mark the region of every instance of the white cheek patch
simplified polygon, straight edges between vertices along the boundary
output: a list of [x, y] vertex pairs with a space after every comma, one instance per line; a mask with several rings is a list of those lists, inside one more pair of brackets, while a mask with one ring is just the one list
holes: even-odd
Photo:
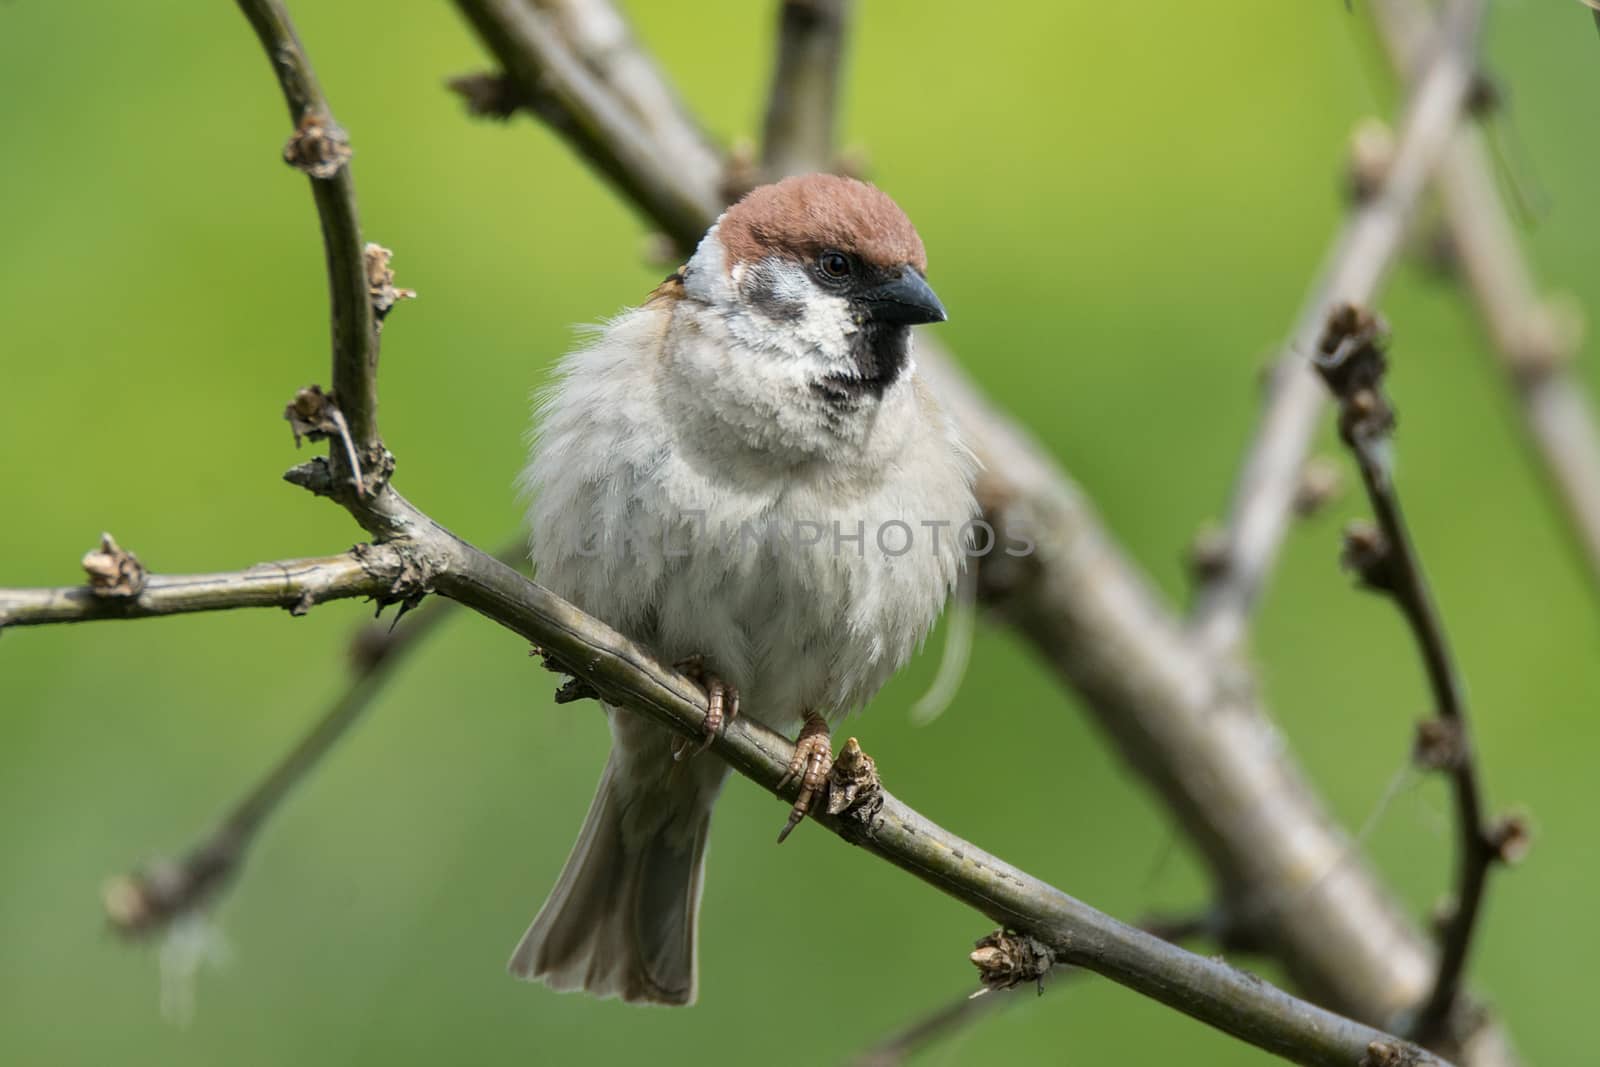
[[728, 264], [714, 227], [691, 258], [684, 283], [690, 296], [708, 306], [732, 339], [751, 349], [768, 352], [809, 367], [811, 377], [848, 372], [852, 366], [851, 337], [858, 329], [847, 300], [819, 288], [804, 265], [786, 257], [770, 256], [754, 262], [744, 261]]

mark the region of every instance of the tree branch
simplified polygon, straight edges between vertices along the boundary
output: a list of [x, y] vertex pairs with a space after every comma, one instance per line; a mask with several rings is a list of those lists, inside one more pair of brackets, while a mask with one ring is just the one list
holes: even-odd
[[[998, 923], [1032, 935], [1048, 947], [1056, 961], [1089, 969], [1293, 1062], [1347, 1066], [1360, 1062], [1374, 1043], [1406, 1048], [1402, 1041], [1295, 998], [1223, 962], [1201, 958], [1103, 914], [950, 833], [880, 788], [869, 801], [836, 816], [821, 813], [817, 820], [833, 832], [976, 909]], [[702, 738], [706, 710], [704, 693], [681, 674], [660, 664], [648, 651], [493, 559], [457, 541], [446, 547], [451, 565], [437, 576], [438, 590], [535, 643], [611, 704], [630, 708], [685, 737]], [[740, 773], [773, 794], [792, 801], [796, 786], [779, 791], [793, 747], [792, 743], [748, 717], [740, 717], [713, 740], [712, 749]], [[1443, 1062], [1424, 1050], [1405, 1048], [1421, 1065]]]
[[596, 5], [583, 0], [533, 0], [536, 6], [549, 12], [567, 46], [642, 126], [656, 154], [669, 162], [672, 169], [685, 175], [687, 188], [715, 189], [723, 179], [724, 165], [722, 152], [684, 107], [680, 96], [652, 57], [640, 48], [627, 21], [606, 5]]
[[[296, 131], [283, 152], [287, 162], [308, 174], [321, 225], [329, 279], [332, 333], [332, 394], [364, 467], [384, 467], [377, 419], [378, 403], [376, 378], [379, 358], [379, 317], [373, 305], [367, 255], [361, 236], [354, 185], [348, 162], [352, 152], [347, 135], [335, 119], [283, 5], [275, 0], [236, 0], [255, 31], [279, 81]], [[343, 471], [341, 477], [360, 480], [362, 471]], [[335, 470], [349, 465], [334, 451]]]
[[811, 171], [829, 169], [833, 163], [841, 67], [851, 0], [785, 0], [779, 11], [778, 51], [764, 124], [762, 170], [769, 180]]
[[[1589, 564], [1591, 577], [1600, 584], [1600, 428], [1591, 399], [1572, 368], [1581, 332], [1554, 303], [1541, 297], [1530, 265], [1517, 238], [1480, 131], [1465, 126], [1457, 132], [1436, 171], [1434, 183], [1440, 193], [1452, 251], [1461, 268], [1503, 368], [1521, 404], [1524, 423]], [[1380, 0], [1374, 6], [1379, 33], [1396, 71], [1407, 78], [1423, 60], [1428, 28], [1427, 12], [1407, 0]]]
[[1388, 595], [1403, 613], [1415, 637], [1435, 703], [1436, 721], [1424, 724], [1416, 751], [1425, 764], [1447, 771], [1452, 782], [1458, 842], [1456, 899], [1445, 925], [1434, 985], [1417, 1015], [1414, 1031], [1420, 1040], [1432, 1043], [1451, 1034], [1449, 1022], [1456, 1004], [1489, 870], [1500, 856], [1504, 838], [1487, 824], [1463, 689], [1449, 649], [1444, 627], [1406, 524], [1393, 476], [1392, 438], [1395, 412], [1383, 389], [1385, 328], [1372, 314], [1350, 305], [1332, 311], [1315, 357], [1316, 368], [1340, 405], [1340, 436], [1354, 456], [1379, 526], [1376, 531], [1363, 527], [1347, 535], [1345, 559], [1367, 588]]
[[[957, 420], [984, 464], [977, 491], [992, 519], [1012, 515], [1042, 536], [1026, 570], [991, 567], [982, 575], [987, 600], [1077, 692], [1134, 769], [1163, 797], [1210, 867], [1236, 925], [1251, 924], [1258, 940], [1312, 995], [1355, 1016], [1380, 1023], [1399, 1018], [1426, 995], [1433, 967], [1432, 951], [1326, 813], [1256, 695], [1247, 669], [1201, 654], [1137, 568], [1114, 544], [1082, 492], [1026, 434], [986, 400], [932, 335], [918, 338], [918, 368]], [[1464, 1062], [1484, 1067], [1518, 1062], [1503, 1029], [1486, 1021], [1466, 1044]], [[682, 176], [646, 152], [653, 177], [678, 182]], [[693, 247], [699, 229], [674, 235], [681, 247]], [[605, 9], [620, 18], [610, 0], [572, 0]]]
[[[935, 826], [872, 782], [852, 807], [818, 822], [1001, 922], [1040, 939], [1055, 960], [1085, 966], [1247, 1040], [1305, 1063], [1349, 1065], [1372, 1048], [1398, 1044], [1382, 1033], [1296, 999], [1218, 961], [1202, 959], [1109, 918]], [[603, 699], [641, 712], [687, 737], [704, 736], [705, 695], [684, 676], [661, 665], [646, 650], [458, 538], [407, 501], [384, 480], [365, 493], [339, 492], [337, 449], [330, 459], [316, 459], [293, 472], [293, 481], [331, 494], [375, 536], [397, 569], [386, 592], [411, 600], [434, 588], [537, 644]], [[338, 735], [350, 722], [359, 697], [341, 706], [236, 812], [228, 830], [196, 865], [212, 885], [261, 820], [324, 745], [323, 734]], [[718, 755], [771, 792], [794, 793], [798, 785], [779, 792], [793, 745], [748, 718], [734, 721], [713, 742]], [[291, 98], [310, 81], [310, 69], [278, 4], [240, 2], [277, 64], [294, 75], [284, 80]], [[346, 235], [326, 228], [330, 260]], [[110, 569], [117, 578], [134, 571], [114, 558]], [[1415, 1049], [1418, 1063], [1441, 1062]], [[365, 383], [375, 399], [375, 381]]]
[[1423, 187], [1462, 118], [1477, 72], [1476, 44], [1484, 0], [1452, 0], [1433, 37], [1429, 57], [1399, 124], [1397, 147], [1382, 182], [1355, 210], [1333, 243], [1324, 268], [1289, 343], [1277, 361], [1260, 423], [1236, 482], [1215, 575], [1200, 588], [1191, 621], [1195, 640], [1212, 655], [1233, 650], [1243, 635], [1249, 615], [1272, 568], [1290, 521], [1300, 475], [1323, 404], [1323, 390], [1307, 363], [1330, 309], [1343, 303], [1369, 303], [1383, 283], [1414, 215]]
[[654, 154], [654, 141], [645, 128], [568, 48], [549, 15], [514, 0], [455, 0], [456, 5], [527, 100], [538, 101], [541, 117], [558, 116], [553, 126], [622, 191], [624, 197], [664, 228], [679, 247], [692, 247], [706, 228], [705, 220], [721, 210], [716, 188], [696, 189], [694, 173], [675, 173]]
[[[965, 992], [941, 1004], [874, 1043], [850, 1061], [850, 1067], [898, 1067], [921, 1050], [987, 1018], [1012, 1003], [1014, 994], [1024, 987], [993, 989], [985, 987], [976, 992]], [[1208, 913], [1172, 921], [1160, 920], [1141, 922], [1140, 928], [1167, 941], [1177, 942], [1215, 932], [1216, 916]], [[1049, 972], [1048, 979], [1052, 986], [1088, 973], [1079, 968], [1059, 967]], [[1045, 979], [1041, 978], [1040, 993]]]
[[[145, 935], [165, 928], [174, 919], [213, 904], [243, 864], [262, 827], [367, 710], [402, 661], [456, 609], [452, 601], [436, 598], [387, 622], [368, 622], [352, 635], [347, 652], [351, 672], [345, 688], [305, 735], [217, 823], [215, 827], [176, 860], [164, 859], [113, 880], [105, 893], [106, 910], [113, 925], [124, 934]], [[496, 556], [509, 565], [523, 562], [527, 551], [520, 540]]]
[[108, 594], [89, 585], [57, 588], [0, 589], [0, 629], [110, 619], [133, 619], [253, 607], [280, 607], [298, 615], [325, 601], [354, 597], [394, 600], [406, 567], [404, 546], [362, 545], [337, 556], [263, 563], [242, 571], [209, 574], [145, 576], [141, 589], [128, 595]]
[[[1401, 1049], [1415, 1063], [1443, 1062], [1375, 1030], [1296, 999], [1219, 961], [1203, 959], [1110, 918], [943, 830], [881, 789], [873, 776], [851, 805], [817, 820], [841, 836], [1041, 943], [1052, 961], [1084, 966], [1259, 1046], [1306, 1064], [1348, 1065], [1381, 1049]], [[340, 492], [328, 468], [338, 469], [338, 450], [328, 459], [318, 459], [294, 471], [295, 482], [333, 494], [361, 524], [384, 542], [380, 548], [397, 567], [387, 593], [413, 601], [432, 588], [534, 642], [598, 695], [615, 705], [632, 708], [687, 737], [702, 737], [707, 713], [704, 694], [683, 675], [662, 665], [645, 649], [457, 537], [404, 499], [386, 480], [363, 493]], [[793, 748], [789, 741], [746, 717], [730, 724], [712, 741], [716, 752], [744, 775], [788, 800], [799, 784], [780, 789]], [[310, 83], [310, 69], [278, 4], [240, 2], [278, 66], [296, 75], [284, 79], [286, 93]], [[235, 832], [221, 841], [245, 840], [307, 763], [295, 755], [236, 811]], [[114, 582], [139, 577], [130, 561], [112, 557], [108, 570]], [[347, 706], [324, 723], [335, 736], [351, 719]], [[330, 260], [345, 235], [326, 228]], [[366, 387], [375, 400], [374, 367], [368, 367]], [[322, 747], [313, 734], [312, 755]]]

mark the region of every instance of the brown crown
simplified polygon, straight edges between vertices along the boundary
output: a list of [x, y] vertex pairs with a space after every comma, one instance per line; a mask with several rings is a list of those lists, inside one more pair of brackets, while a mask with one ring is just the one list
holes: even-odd
[[834, 175], [811, 174], [789, 178], [753, 190], [726, 212], [718, 232], [730, 263], [755, 261], [774, 255], [807, 260], [825, 248], [850, 253], [877, 267], [894, 267], [908, 264], [925, 274], [927, 253], [911, 221], [887, 194], [867, 183]]

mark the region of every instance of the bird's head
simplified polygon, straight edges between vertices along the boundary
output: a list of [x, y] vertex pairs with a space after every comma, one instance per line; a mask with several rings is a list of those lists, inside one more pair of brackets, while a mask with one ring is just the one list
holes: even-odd
[[834, 175], [810, 174], [756, 188], [726, 212], [702, 242], [683, 274], [686, 295], [712, 305], [722, 316], [730, 333], [742, 346], [796, 364], [824, 397], [847, 403], [880, 396], [906, 374], [910, 326], [946, 320], [946, 311], [926, 281], [926, 254], [921, 239], [905, 214], [886, 193], [867, 183]]

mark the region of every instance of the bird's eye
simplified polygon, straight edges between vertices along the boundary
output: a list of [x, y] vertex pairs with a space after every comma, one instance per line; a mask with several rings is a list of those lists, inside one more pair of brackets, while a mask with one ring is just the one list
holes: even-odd
[[818, 259], [818, 267], [825, 276], [831, 279], [843, 279], [851, 273], [851, 262], [845, 254], [834, 250], [828, 250], [821, 253]]

